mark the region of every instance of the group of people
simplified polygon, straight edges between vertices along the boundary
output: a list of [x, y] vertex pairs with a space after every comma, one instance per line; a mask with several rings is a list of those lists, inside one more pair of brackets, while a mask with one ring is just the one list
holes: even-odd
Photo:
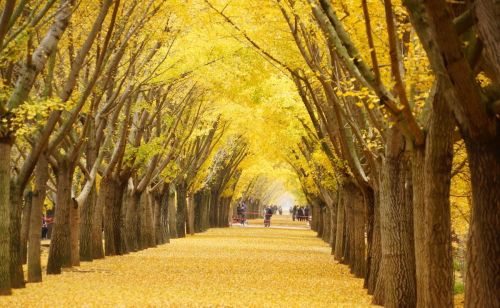
[[308, 206], [301, 206], [295, 205], [291, 208], [290, 209], [290, 215], [292, 216], [292, 220], [295, 221], [295, 220], [302, 221], [309, 221], [310, 214], [310, 210]]

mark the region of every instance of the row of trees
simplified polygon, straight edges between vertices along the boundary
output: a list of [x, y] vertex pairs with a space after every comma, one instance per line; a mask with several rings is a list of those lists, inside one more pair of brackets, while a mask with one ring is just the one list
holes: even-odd
[[[459, 2], [407, 0], [395, 5], [389, 0], [333, 3], [327, 0], [275, 0], [273, 6], [280, 11], [294, 46], [290, 47], [297, 57], [292, 59], [280, 55], [291, 54], [270, 47], [240, 25], [244, 22], [232, 16], [230, 11], [207, 0], [208, 5], [266, 59], [286, 72], [294, 82], [309, 116], [303, 120], [304, 137], [289, 154], [287, 160], [299, 177], [308, 201], [313, 207], [313, 228], [329, 243], [336, 258], [350, 265], [353, 273], [365, 279], [365, 286], [374, 297], [374, 303], [390, 306], [453, 307], [453, 276], [450, 207], [450, 181], [459, 170], [453, 170], [454, 145], [464, 143], [467, 150], [466, 162], [456, 164], [461, 168], [468, 165], [471, 174], [472, 204], [466, 261], [465, 302], [467, 307], [494, 307], [499, 305], [498, 229], [500, 156], [499, 109], [498, 4], [484, 0]], [[273, 19], [274, 26], [280, 23]]]
[[3, 8], [0, 24], [0, 66], [2, 94], [0, 102], [0, 294], [10, 294], [12, 288], [24, 288], [25, 280], [22, 265], [27, 262], [29, 283], [42, 280], [40, 245], [43, 206], [47, 198], [56, 205], [46, 274], [59, 274], [63, 268], [80, 265], [80, 261], [90, 261], [108, 256], [125, 254], [168, 242], [170, 238], [203, 231], [212, 226], [225, 226], [234, 189], [241, 173], [239, 166], [248, 153], [244, 137], [227, 136], [227, 124], [211, 107], [205, 91], [191, 77], [193, 70], [178, 71], [173, 51], [181, 30], [165, 0], [139, 1], [106, 0], [102, 1], [23, 1], [7, 0], [0, 3]]

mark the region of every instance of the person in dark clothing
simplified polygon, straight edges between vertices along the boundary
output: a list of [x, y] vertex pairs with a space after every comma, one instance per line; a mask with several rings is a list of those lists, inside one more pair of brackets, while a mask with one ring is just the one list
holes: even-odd
[[273, 210], [272, 208], [268, 206], [265, 210], [265, 215], [264, 226], [266, 227], [270, 227], [270, 224], [271, 218], [273, 214]]
[[309, 221], [310, 210], [308, 206], [304, 209], [304, 215], [306, 220]]
[[292, 213], [292, 217], [293, 221], [295, 221], [297, 217], [297, 213], [298, 209], [297, 205], [294, 205]]
[[247, 211], [246, 205], [247, 204], [243, 203], [240, 208], [240, 221], [241, 225], [245, 225], [246, 221], [246, 209]]
[[298, 210], [297, 214], [298, 218], [299, 221], [303, 221], [304, 219], [304, 214], [303, 207], [300, 207]]

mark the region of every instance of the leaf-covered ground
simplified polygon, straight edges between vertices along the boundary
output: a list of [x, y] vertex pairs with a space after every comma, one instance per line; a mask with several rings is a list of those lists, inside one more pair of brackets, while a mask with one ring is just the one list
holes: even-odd
[[77, 306], [94, 307], [112, 306], [125, 307], [162, 307], [166, 306], [183, 307], [268, 307], [275, 306], [298, 307], [358, 307], [369, 306], [371, 299], [362, 287], [363, 281], [352, 276], [346, 266], [338, 264], [332, 259], [329, 248], [309, 230], [297, 230], [253, 228], [211, 229], [205, 233], [174, 240], [169, 244], [124, 256], [112, 257], [88, 263], [82, 263], [81, 267], [65, 271], [61, 276], [45, 276], [42, 284], [28, 284], [26, 289], [15, 290], [13, 296], [0, 298], [0, 307], [73, 307]]

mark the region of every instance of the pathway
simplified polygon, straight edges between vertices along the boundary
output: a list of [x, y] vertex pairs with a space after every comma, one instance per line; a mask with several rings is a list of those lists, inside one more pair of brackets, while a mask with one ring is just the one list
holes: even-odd
[[371, 299], [362, 288], [363, 281], [352, 277], [346, 266], [337, 264], [329, 254], [330, 249], [309, 230], [272, 228], [228, 228], [224, 229], [212, 229], [205, 233], [181, 239], [172, 240], [170, 244], [124, 256], [112, 257], [88, 263], [82, 263], [81, 267], [65, 271], [62, 275], [45, 277], [42, 284], [28, 284], [26, 289], [15, 290], [13, 296], [0, 298], [0, 307], [101, 307], [105, 306], [162, 307], [168, 306], [181, 307], [205, 306], [254, 307], [278, 306], [295, 307], [359, 307], [368, 306]]

